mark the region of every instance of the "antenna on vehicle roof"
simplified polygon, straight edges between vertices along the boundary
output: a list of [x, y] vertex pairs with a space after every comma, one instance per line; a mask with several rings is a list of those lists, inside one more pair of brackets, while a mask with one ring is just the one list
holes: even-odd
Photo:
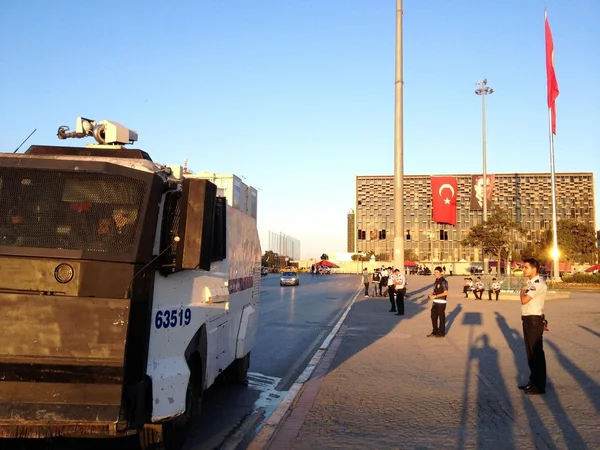
[[15, 153], [16, 153], [27, 140], [38, 130], [36, 129], [34, 129], [24, 141], [12, 152]]

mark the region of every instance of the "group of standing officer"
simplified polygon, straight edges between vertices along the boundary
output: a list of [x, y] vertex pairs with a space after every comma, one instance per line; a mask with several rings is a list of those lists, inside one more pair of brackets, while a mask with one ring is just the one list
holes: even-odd
[[372, 283], [374, 296], [382, 296], [384, 285], [387, 289], [387, 293], [391, 304], [390, 312], [394, 312], [398, 315], [404, 315], [404, 297], [406, 294], [407, 281], [405, 275], [401, 273], [399, 269], [389, 268], [376, 269], [370, 277], [368, 271], [365, 267], [362, 274], [365, 291], [364, 297], [369, 297], [369, 289], [370, 283]]
[[[524, 260], [523, 273], [527, 280], [525, 285], [520, 290], [521, 316], [527, 359], [530, 372], [529, 380], [526, 384], [517, 386], [527, 395], [540, 395], [545, 393], [547, 376], [545, 354], [543, 347], [543, 332], [547, 330], [547, 321], [544, 314], [544, 309], [547, 287], [544, 279], [539, 276], [540, 263], [534, 257]], [[433, 292], [428, 296], [433, 302], [431, 312], [432, 332], [426, 337], [435, 337], [442, 338], [446, 336], [445, 321], [445, 314], [448, 292], [448, 282], [443, 276], [443, 268], [439, 266], [434, 269], [435, 278]], [[379, 295], [383, 284], [387, 285], [391, 307], [390, 312], [394, 312], [398, 315], [404, 315], [404, 298], [406, 291], [406, 277], [399, 270], [388, 267], [385, 274], [375, 277], [379, 285]], [[494, 293], [497, 301], [501, 285], [494, 277], [488, 294], [490, 300]], [[363, 275], [363, 280], [365, 284], [365, 296], [368, 297], [369, 277], [368, 271], [364, 268]], [[467, 296], [468, 279], [465, 279], [464, 292]]]

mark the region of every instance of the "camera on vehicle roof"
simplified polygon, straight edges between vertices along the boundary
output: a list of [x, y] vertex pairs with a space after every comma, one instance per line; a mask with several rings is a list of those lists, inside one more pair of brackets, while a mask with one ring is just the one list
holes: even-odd
[[76, 132], [78, 133], [82, 133], [86, 135], [93, 135], [96, 140], [99, 144], [112, 145], [119, 145], [130, 144], [138, 140], [138, 135], [136, 131], [128, 129], [128, 128], [116, 122], [105, 120], [98, 122], [82, 117], [77, 117]]

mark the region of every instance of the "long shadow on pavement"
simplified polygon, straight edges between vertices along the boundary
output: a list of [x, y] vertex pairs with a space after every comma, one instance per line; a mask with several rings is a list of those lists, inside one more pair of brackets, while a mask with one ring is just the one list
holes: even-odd
[[425, 295], [417, 296], [413, 290], [411, 297], [405, 299], [405, 313], [402, 317], [394, 314], [396, 313], [389, 312], [390, 304], [388, 297], [370, 297], [357, 299], [345, 323], [347, 327], [344, 339], [346, 345], [341, 346], [329, 370], [331, 372], [353, 356], [393, 331], [399, 323], [409, 319], [423, 312], [427, 307], [430, 300]]
[[410, 286], [409, 284], [408, 291], [408, 296], [412, 298], [413, 297], [417, 297], [418, 295], [416, 294], [420, 294], [425, 291], [432, 291], [433, 285], [433, 280], [428, 284], [418, 289], [413, 291], [410, 290]]
[[569, 359], [552, 340], [545, 339], [545, 344], [555, 352], [558, 360], [565, 370], [571, 374], [574, 379], [578, 382], [582, 391], [586, 394], [598, 413], [600, 414], [600, 385], [596, 382], [586, 373]]
[[[496, 448], [498, 436], [503, 436], [502, 449], [516, 449], [513, 427], [515, 419], [505, 382], [501, 374], [498, 350], [490, 345], [489, 334], [483, 333], [475, 339], [473, 335], [473, 326], [478, 324], [477, 316], [481, 316], [481, 313], [468, 313], [464, 316], [463, 325], [472, 325], [469, 334], [469, 350], [463, 392], [462, 410], [457, 449], [465, 448], [467, 440], [467, 419], [469, 415], [476, 415], [477, 429], [477, 449]], [[469, 395], [472, 378], [476, 378], [477, 388], [477, 402], [469, 402]]]
[[456, 305], [456, 306], [451, 312], [446, 315], [446, 333], [449, 333], [450, 329], [456, 318], [461, 312], [463, 308], [461, 303], [460, 303]]
[[[588, 448], [583, 439], [569, 418], [557, 394], [549, 389], [551, 385], [551, 380], [549, 376], [548, 380], [546, 393], [543, 397], [548, 408], [554, 416], [562, 431], [567, 448], [572, 449], [584, 449]], [[536, 407], [537, 402], [531, 399], [527, 396], [523, 395], [522, 402], [530, 428], [532, 437], [536, 443], [536, 447], [546, 447], [552, 449], [558, 448], [555, 443], [555, 439], [551, 435], [539, 414]], [[526, 361], [526, 354], [522, 335], [515, 329], [509, 326], [504, 316], [496, 312], [496, 321], [513, 353], [515, 364], [521, 374], [520, 378], [523, 383], [527, 378], [529, 371]], [[514, 384], [520, 384], [518, 378]], [[545, 340], [546, 343], [551, 345], [549, 341]]]
[[581, 328], [598, 337], [600, 337], [600, 332], [598, 332], [587, 327], [583, 325], [577, 325]]

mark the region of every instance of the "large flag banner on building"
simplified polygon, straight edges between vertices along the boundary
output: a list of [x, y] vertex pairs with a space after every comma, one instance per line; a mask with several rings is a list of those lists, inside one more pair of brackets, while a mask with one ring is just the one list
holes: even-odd
[[555, 101], [559, 94], [559, 90], [554, 65], [554, 48], [552, 35], [548, 20], [547, 13], [545, 13], [545, 36], [546, 58], [547, 86], [547, 96], [548, 108], [550, 109], [551, 121], [551, 128], [552, 134], [556, 135], [556, 110]]
[[[482, 210], [483, 206], [484, 186], [483, 175], [472, 175], [471, 192], [471, 199], [470, 210]], [[494, 175], [486, 174], [487, 183], [486, 181], [487, 200], [486, 205], [488, 210], [492, 201], [494, 185]]]
[[431, 178], [432, 199], [433, 219], [434, 222], [444, 224], [456, 225], [456, 218], [457, 196], [458, 190], [456, 177], [432, 177]]

